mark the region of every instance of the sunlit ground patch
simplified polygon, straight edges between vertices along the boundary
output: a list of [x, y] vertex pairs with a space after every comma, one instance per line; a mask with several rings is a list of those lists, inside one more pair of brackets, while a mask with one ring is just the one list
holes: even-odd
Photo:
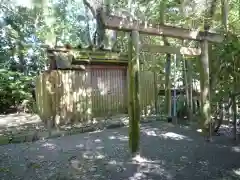
[[147, 129], [142, 131], [144, 132], [143, 133], [149, 136], [153, 136], [160, 137], [164, 139], [180, 140], [194, 141], [192, 139], [184, 135], [179, 134], [172, 132], [160, 132], [150, 129], [149, 130]]
[[233, 148], [232, 146], [232, 151], [237, 152], [239, 153], [240, 151], [240, 147], [238, 146], [234, 146]]
[[48, 149], [49, 150], [56, 150], [57, 149], [57, 145], [51, 143], [47, 143], [47, 142], [43, 144], [42, 147], [44, 147]]
[[234, 175], [235, 175], [239, 176], [240, 179], [240, 169], [240, 168], [233, 170]]
[[117, 140], [124, 141], [128, 141], [129, 137], [128, 136], [120, 135], [115, 135], [107, 137], [111, 140]]
[[84, 144], [79, 144], [75, 146], [78, 148], [83, 148], [84, 146]]
[[95, 151], [96, 152], [89, 151], [85, 151], [87, 152], [84, 152], [82, 156], [83, 156], [84, 159], [92, 160], [95, 159], [104, 159], [105, 157], [105, 155], [101, 154], [102, 153]]
[[185, 140], [192, 141], [192, 139], [191, 139], [186, 136], [172, 132], [168, 132], [164, 134], [161, 134], [161, 136], [167, 139], [167, 138], [175, 140]]
[[134, 173], [132, 177], [129, 178], [129, 180], [135, 180], [142, 179], [148, 177], [148, 174], [155, 174], [160, 176], [164, 176], [167, 179], [172, 179], [172, 175], [167, 171], [163, 168], [163, 167], [165, 163], [164, 161], [153, 161], [149, 159], [142, 157], [139, 154], [132, 158], [132, 163], [138, 165], [137, 172]]
[[197, 129], [197, 132], [202, 133], [203, 132], [202, 129]]

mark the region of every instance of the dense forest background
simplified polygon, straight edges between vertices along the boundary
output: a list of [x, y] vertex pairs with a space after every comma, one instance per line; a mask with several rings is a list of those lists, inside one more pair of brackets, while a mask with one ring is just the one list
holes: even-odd
[[[68, 43], [74, 46], [81, 44], [83, 47], [88, 45], [93, 39], [93, 35], [96, 29], [96, 21], [90, 10], [85, 4], [83, 0], [30, 0], [26, 1], [14, 0], [1, 0], [0, 7], [0, 108], [0, 113], [4, 113], [19, 105], [25, 100], [29, 100], [31, 109], [34, 109], [34, 101], [33, 103], [31, 92], [36, 76], [47, 68], [47, 59], [45, 49], [40, 46], [44, 44], [55, 45], [57, 40], [57, 45], [63, 45]], [[210, 31], [221, 33], [227, 29], [227, 38], [222, 44], [213, 44], [209, 50], [210, 54], [210, 67], [211, 105], [214, 105], [233, 91], [238, 91], [240, 62], [239, 64], [240, 47], [239, 38], [236, 34], [240, 34], [240, 0], [229, 0], [228, 10], [228, 18], [224, 17], [222, 12], [226, 9], [224, 5], [225, 0], [217, 0], [216, 9], [212, 18]], [[203, 30], [204, 26], [205, 11], [208, 7], [209, 2], [205, 0], [180, 1], [178, 0], [158, 0], [154, 1], [146, 0], [137, 0], [131, 5], [135, 10], [135, 16], [139, 18], [156, 24], [161, 23], [198, 30]], [[194, 89], [198, 90], [200, 85], [199, 68], [198, 57], [194, 58], [188, 58], [184, 57], [177, 60], [176, 70], [178, 86], [184, 86], [184, 72], [187, 68], [191, 75], [191, 80]], [[166, 56], [162, 54], [152, 53], [141, 53], [141, 61], [144, 62], [143, 68], [153, 70], [162, 78], [158, 85], [164, 89]], [[185, 41], [167, 38], [169, 44], [173, 46], [182, 46], [183, 42], [186, 47], [199, 47], [199, 44], [194, 41]], [[164, 44], [164, 39], [160, 37], [141, 35], [141, 43]], [[119, 32], [117, 35], [119, 47], [122, 51], [126, 51], [128, 37], [127, 33]], [[129, 1], [116, 1], [112, 0], [110, 8], [112, 12], [116, 9], [123, 9], [127, 11]], [[175, 78], [172, 73], [171, 79]]]

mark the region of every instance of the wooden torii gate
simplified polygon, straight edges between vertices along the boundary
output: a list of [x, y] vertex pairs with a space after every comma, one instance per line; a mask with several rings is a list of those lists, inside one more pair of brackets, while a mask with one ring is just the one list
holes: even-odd
[[[139, 36], [133, 36], [134, 32], [138, 32], [144, 34], [159, 36], [163, 36], [181, 39], [184, 39], [200, 41], [201, 45], [201, 49], [182, 47], [180, 48], [167, 46], [147, 45], [142, 45], [142, 50], [145, 51], [167, 53], [176, 54], [195, 55], [200, 55], [200, 57], [207, 60], [207, 65], [209, 65], [208, 54], [208, 42], [220, 43], [226, 38], [222, 35], [214, 33], [202, 31], [193, 31], [188, 29], [170, 26], [162, 25], [157, 25], [151, 24], [137, 20], [133, 20], [129, 18], [125, 18], [113, 15], [107, 15], [103, 13], [102, 16], [102, 20], [104, 24], [106, 29], [121, 31], [130, 32], [131, 37], [129, 41], [129, 64], [128, 68], [129, 76], [130, 77], [128, 82], [129, 92], [129, 97], [128, 95], [129, 103], [129, 126], [129, 144], [133, 153], [137, 152], [139, 148], [139, 144], [138, 140], [140, 135], [139, 124], [140, 119], [139, 90], [139, 53], [140, 49], [139, 44]], [[203, 73], [207, 81], [209, 82], [209, 70], [203, 68]], [[208, 98], [210, 93], [210, 92], [206, 90], [208, 87], [209, 83], [205, 84], [204, 82], [203, 88]], [[205, 104], [206, 100], [202, 103]]]

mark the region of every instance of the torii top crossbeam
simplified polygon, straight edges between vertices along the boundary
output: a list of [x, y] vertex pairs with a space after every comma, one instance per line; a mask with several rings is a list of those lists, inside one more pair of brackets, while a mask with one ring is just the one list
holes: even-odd
[[137, 20], [130, 20], [129, 18], [125, 18], [113, 15], [108, 15], [103, 14], [102, 17], [103, 22], [106, 28], [107, 29], [123, 31], [129, 32], [135, 30], [141, 32], [139, 33], [147, 34], [151, 35], [164, 36], [182, 39], [187, 39], [199, 41], [203, 40], [207, 40], [211, 42], [220, 43], [224, 40], [224, 35], [222, 35], [215, 33], [206, 32], [200, 31], [196, 31], [188, 29], [170, 26], [162, 25], [151, 25], [146, 22], [142, 22]]

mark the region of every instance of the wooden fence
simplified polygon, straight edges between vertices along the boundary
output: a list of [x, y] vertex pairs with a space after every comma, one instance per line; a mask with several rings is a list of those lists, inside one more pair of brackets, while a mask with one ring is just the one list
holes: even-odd
[[[36, 91], [37, 103], [40, 117], [44, 121], [52, 117], [58, 116], [60, 124], [79, 122], [90, 120], [94, 117], [101, 117], [114, 115], [118, 114], [127, 113], [128, 105], [127, 94], [127, 68], [123, 66], [112, 66], [108, 67], [92, 66], [83, 71], [77, 70], [56, 70], [49, 72], [44, 72], [37, 78], [36, 85]], [[148, 114], [153, 111], [155, 103], [156, 96], [154, 80], [154, 73], [145, 71], [140, 74], [141, 81], [140, 88], [140, 99], [142, 114]]]

